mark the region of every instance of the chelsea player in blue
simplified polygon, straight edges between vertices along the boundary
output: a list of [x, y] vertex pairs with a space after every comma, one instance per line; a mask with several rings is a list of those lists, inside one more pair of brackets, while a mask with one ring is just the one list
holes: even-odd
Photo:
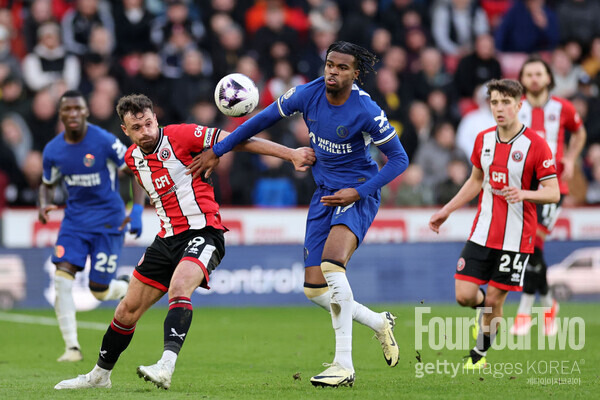
[[128, 278], [114, 279], [124, 238], [124, 227], [129, 223], [129, 231], [139, 237], [142, 229], [141, 218], [144, 196], [138, 184], [133, 185], [135, 203], [129, 216], [125, 217], [125, 208], [118, 189], [118, 170], [125, 168], [124, 158], [127, 148], [113, 134], [87, 122], [89, 111], [83, 95], [76, 91], [68, 91], [59, 99], [59, 117], [66, 128], [46, 145], [43, 152], [43, 181], [39, 191], [39, 221], [46, 224], [49, 212], [58, 208], [52, 203], [54, 187], [63, 180], [68, 193], [68, 197], [63, 219], [52, 259], [56, 266], [55, 281], [55, 310], [58, 322], [66, 347], [65, 352], [57, 361], [78, 361], [83, 358], [77, 336], [75, 309], [72, 288], [76, 272], [83, 270], [88, 254], [91, 258], [91, 269], [89, 275], [89, 286], [92, 293], [98, 300], [111, 300], [123, 298], [128, 288]]
[[[308, 126], [311, 145], [318, 159], [311, 170], [318, 188], [314, 194], [308, 212], [305, 240], [305, 294], [313, 302], [330, 311], [336, 338], [335, 359], [324, 372], [311, 378], [314, 386], [352, 386], [355, 377], [352, 359], [352, 319], [372, 328], [380, 342], [388, 365], [395, 366], [398, 361], [398, 345], [393, 335], [394, 317], [388, 312], [376, 313], [355, 301], [345, 273], [348, 261], [364, 237], [378, 210], [380, 202], [380, 189], [404, 171], [408, 165], [408, 158], [393, 127], [389, 124], [385, 113], [369, 96], [354, 83], [363, 74], [373, 70], [376, 57], [362, 47], [341, 40], [328, 47], [324, 76], [306, 84], [291, 89], [268, 107], [235, 130], [230, 136], [196, 157], [188, 169], [196, 176], [204, 172], [207, 177], [218, 163], [218, 158], [242, 141], [262, 131], [281, 119], [299, 112]], [[369, 146], [372, 142], [386, 155], [388, 161], [380, 171], [370, 155]]]

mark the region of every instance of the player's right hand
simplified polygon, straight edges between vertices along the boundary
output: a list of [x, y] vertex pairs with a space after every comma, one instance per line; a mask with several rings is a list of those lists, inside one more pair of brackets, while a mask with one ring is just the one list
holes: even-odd
[[50, 211], [58, 210], [58, 206], [54, 205], [55, 204], [51, 204], [39, 209], [38, 210], [38, 219], [42, 224], [46, 224], [48, 221], [48, 215]]
[[315, 164], [316, 158], [315, 153], [313, 149], [309, 147], [299, 147], [301, 148], [294, 149], [292, 153], [291, 160], [294, 166], [296, 171], [307, 171], [311, 165]]
[[429, 226], [432, 231], [439, 234], [439, 229], [441, 225], [445, 222], [449, 215], [445, 212], [443, 210], [439, 210], [432, 216], [429, 222]]
[[193, 178], [198, 178], [205, 170], [204, 177], [208, 178], [219, 163], [219, 157], [216, 156], [212, 149], [207, 149], [209, 150], [204, 151], [193, 158], [192, 162], [187, 166], [188, 172], [187, 170], [186, 175], [193, 174]]

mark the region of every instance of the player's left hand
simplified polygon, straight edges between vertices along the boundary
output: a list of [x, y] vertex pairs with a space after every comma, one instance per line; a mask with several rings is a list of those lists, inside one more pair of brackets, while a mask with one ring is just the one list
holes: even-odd
[[502, 193], [504, 197], [508, 203], [515, 203], [520, 202], [524, 200], [524, 195], [523, 191], [515, 187], [505, 187], [502, 189]]
[[568, 181], [572, 179], [574, 175], [575, 166], [575, 162], [564, 158], [561, 162], [563, 165], [563, 170], [560, 178], [561, 178], [562, 181]]
[[291, 156], [291, 161], [294, 166], [296, 171], [306, 171], [315, 163], [316, 159], [315, 153], [313, 149], [308, 147], [299, 147], [301, 148], [294, 149]]
[[126, 228], [129, 233], [134, 234], [136, 238], [139, 238], [142, 232], [142, 218], [143, 206], [140, 204], [134, 204], [130, 213], [124, 220], [119, 229], [121, 231]]
[[209, 177], [219, 163], [219, 158], [214, 153], [212, 149], [209, 149], [197, 155], [187, 167], [188, 171], [187, 170], [186, 175], [193, 174], [193, 178], [197, 178], [201, 176], [202, 172], [206, 171], [204, 175], [205, 179]]
[[321, 197], [320, 202], [327, 206], [335, 207], [340, 206], [346, 206], [359, 200], [360, 200], [360, 196], [355, 188], [346, 188], [337, 191], [333, 195], [325, 196]]

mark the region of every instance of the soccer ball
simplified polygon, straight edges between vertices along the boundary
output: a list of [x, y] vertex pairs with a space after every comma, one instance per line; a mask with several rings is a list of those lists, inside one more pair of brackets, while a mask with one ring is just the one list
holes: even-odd
[[233, 73], [223, 77], [216, 86], [214, 95], [216, 104], [218, 108], [223, 114], [234, 117], [242, 117], [252, 112], [258, 104], [259, 98], [259, 92], [253, 81], [245, 75], [238, 73]]

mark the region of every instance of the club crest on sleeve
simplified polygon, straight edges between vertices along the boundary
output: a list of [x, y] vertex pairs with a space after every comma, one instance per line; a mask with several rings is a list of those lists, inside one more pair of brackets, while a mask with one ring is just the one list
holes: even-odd
[[95, 158], [93, 154], [92, 154], [89, 153], [84, 156], [83, 162], [86, 167], [92, 167], [95, 163]]
[[171, 155], [171, 153], [169, 149], [168, 148], [164, 148], [160, 150], [159, 156], [160, 160], [165, 161], [169, 159]]
[[59, 258], [62, 258], [65, 254], [65, 248], [61, 245], [56, 245], [54, 251], [55, 256]]
[[464, 268], [466, 263], [464, 258], [462, 257], [460, 257], [457, 263], [456, 271], [462, 271]]
[[516, 151], [512, 153], [512, 158], [515, 162], [519, 162], [523, 160], [523, 153], [520, 151]]

